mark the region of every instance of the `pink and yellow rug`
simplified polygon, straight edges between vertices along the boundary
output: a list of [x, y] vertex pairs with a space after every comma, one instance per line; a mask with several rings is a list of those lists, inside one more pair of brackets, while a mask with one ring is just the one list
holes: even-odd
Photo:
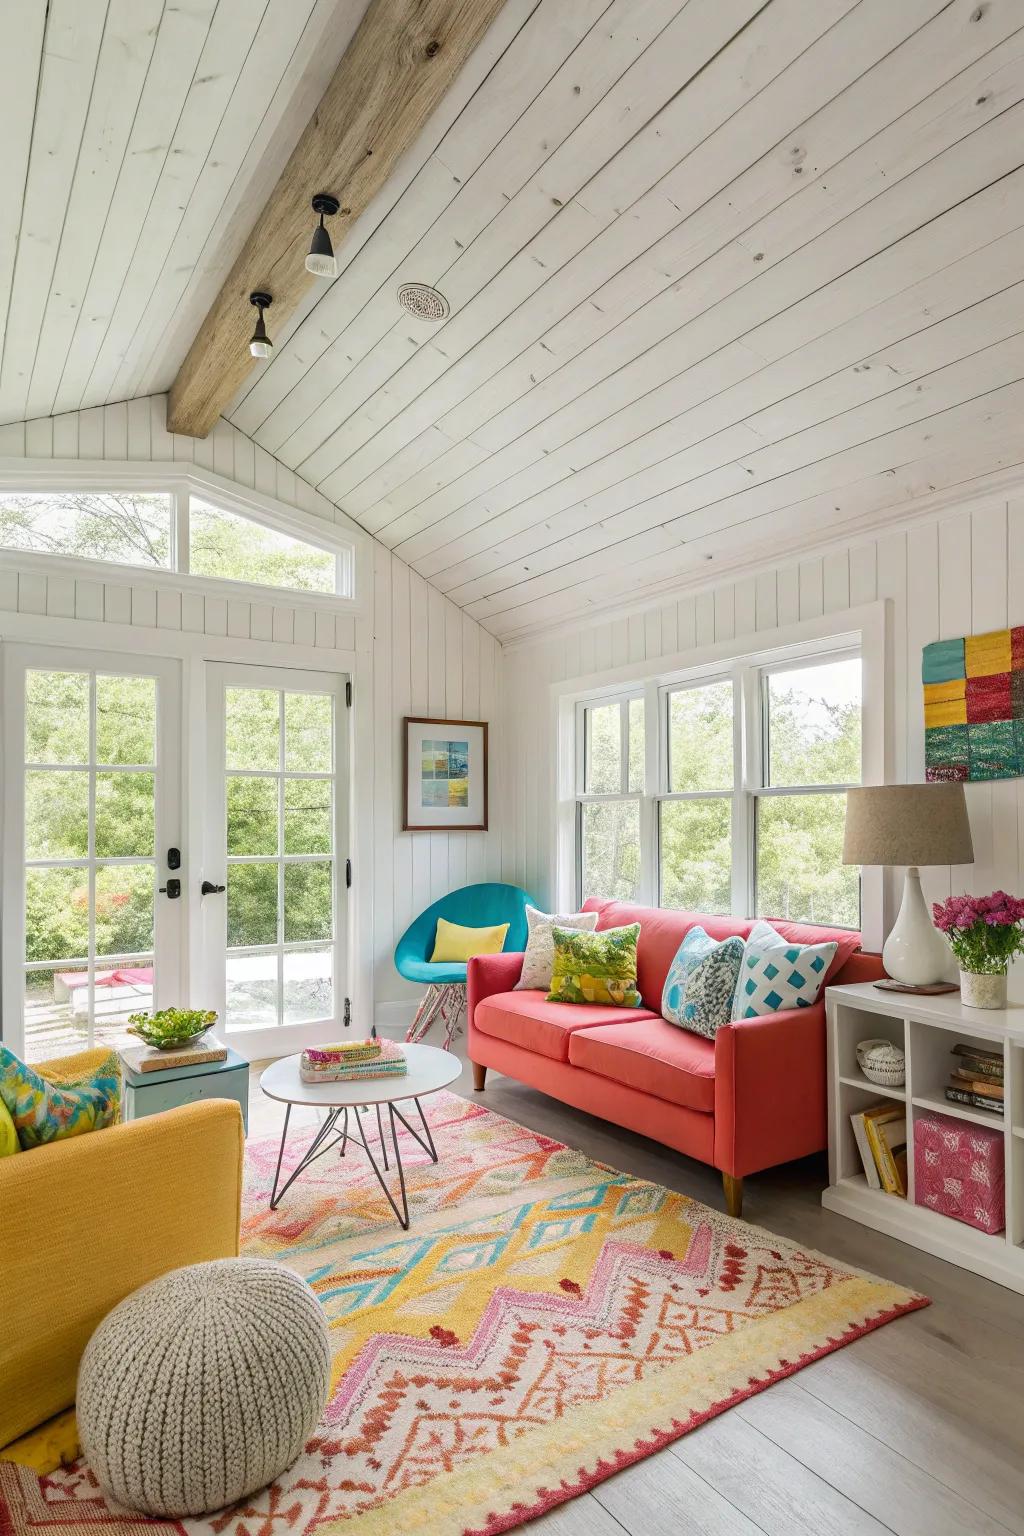
[[335, 1342], [332, 1396], [323, 1420], [300, 1461], [279, 1481], [243, 1505], [202, 1520], [150, 1522], [106, 1509], [82, 1461], [41, 1481], [22, 1469], [0, 1466], [0, 1531], [125, 1536], [168, 1529], [196, 1536], [394, 1536], [494, 1536], [552, 1508], [830, 1351], [928, 1302], [924, 1299], [647, 1182], [619, 1173], [451, 1094], [428, 1101], [440, 1162], [434, 1167], [406, 1137], [412, 1229], [399, 1231], [362, 1156], [323, 1157], [292, 1188], [276, 1213], [267, 1207], [278, 1144], [267, 1140], [250, 1143], [243, 1228], [245, 1252], [278, 1259], [307, 1278], [324, 1304]]

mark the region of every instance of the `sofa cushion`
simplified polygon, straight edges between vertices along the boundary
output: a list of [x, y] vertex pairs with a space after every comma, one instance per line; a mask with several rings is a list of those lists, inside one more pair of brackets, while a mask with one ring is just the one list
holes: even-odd
[[712, 940], [698, 924], [686, 935], [670, 967], [663, 992], [661, 1011], [666, 1021], [713, 1040], [719, 1026], [730, 1021], [732, 1004], [744, 951], [744, 941], [736, 935], [722, 941]]
[[712, 1041], [673, 1026], [660, 1017], [641, 1019], [633, 1014], [625, 1024], [608, 1027], [594, 1027], [573, 1033], [568, 1043], [570, 1064], [676, 1104], [706, 1113], [714, 1113], [715, 1046]]
[[754, 926], [746, 941], [732, 1005], [732, 1018], [736, 1020], [762, 1016], [801, 1007], [811, 1007], [818, 1001], [828, 969], [835, 957], [837, 946], [834, 940], [812, 945], [800, 945], [786, 939], [770, 924], [759, 920]]
[[592, 1004], [633, 1008], [641, 1006], [641, 998], [636, 986], [637, 952], [640, 925], [635, 923], [622, 928], [607, 929], [600, 933], [563, 929], [554, 924], [552, 931], [554, 955], [549, 1001], [574, 1004]]
[[625, 1009], [615, 1006], [549, 1002], [542, 992], [526, 990], [492, 994], [476, 1004], [473, 1025], [483, 1033], [562, 1062], [569, 1060], [569, 1040], [579, 1030], [604, 1025], [616, 1028], [635, 1023], [638, 1018], [653, 1020], [657, 1016], [645, 1010]]
[[[668, 970], [683, 938], [692, 927], [699, 923], [711, 938], [720, 941], [734, 935], [746, 938], [756, 920], [704, 914], [682, 910], [644, 907], [630, 903], [591, 898], [584, 903], [584, 910], [595, 910], [599, 913], [597, 931], [639, 922], [641, 930], [638, 946], [637, 984], [645, 1006], [659, 1009]], [[772, 926], [787, 940], [800, 945], [810, 945], [834, 939], [838, 947], [825, 979], [825, 985], [831, 984], [862, 942], [858, 932], [771, 919]]]

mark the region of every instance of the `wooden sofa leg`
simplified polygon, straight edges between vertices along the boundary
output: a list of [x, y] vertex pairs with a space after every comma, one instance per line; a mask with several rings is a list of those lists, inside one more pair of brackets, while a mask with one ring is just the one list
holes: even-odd
[[736, 1177], [723, 1171], [722, 1179], [727, 1212], [731, 1217], [739, 1219], [742, 1215], [743, 1191], [743, 1177]]
[[474, 1090], [478, 1092], [484, 1092], [487, 1070], [487, 1066], [476, 1062], [472, 1062]]

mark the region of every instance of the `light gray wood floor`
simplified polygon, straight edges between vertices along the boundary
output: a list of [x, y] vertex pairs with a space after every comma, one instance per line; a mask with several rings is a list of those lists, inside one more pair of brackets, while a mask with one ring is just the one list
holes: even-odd
[[[540, 1536], [822, 1536], [1000, 1536], [1009, 1531], [1024, 1536], [1024, 1297], [822, 1209], [819, 1197], [827, 1176], [823, 1159], [811, 1159], [747, 1179], [744, 1215], [755, 1223], [931, 1296], [933, 1304], [808, 1367], [523, 1529]], [[482, 1100], [489, 1108], [617, 1167], [720, 1207], [721, 1183], [714, 1171], [491, 1072]], [[261, 1096], [253, 1069], [249, 1134], [279, 1134], [283, 1110]], [[468, 1067], [454, 1089], [473, 1097]]]

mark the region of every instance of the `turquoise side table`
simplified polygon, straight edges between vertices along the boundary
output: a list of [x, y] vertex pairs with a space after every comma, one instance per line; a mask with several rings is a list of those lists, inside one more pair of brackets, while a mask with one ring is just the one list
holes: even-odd
[[123, 1119], [129, 1121], [207, 1098], [232, 1099], [239, 1103], [247, 1133], [249, 1063], [228, 1047], [226, 1059], [222, 1062], [204, 1063], [147, 1073], [139, 1073], [128, 1068], [122, 1060], [125, 1089]]

